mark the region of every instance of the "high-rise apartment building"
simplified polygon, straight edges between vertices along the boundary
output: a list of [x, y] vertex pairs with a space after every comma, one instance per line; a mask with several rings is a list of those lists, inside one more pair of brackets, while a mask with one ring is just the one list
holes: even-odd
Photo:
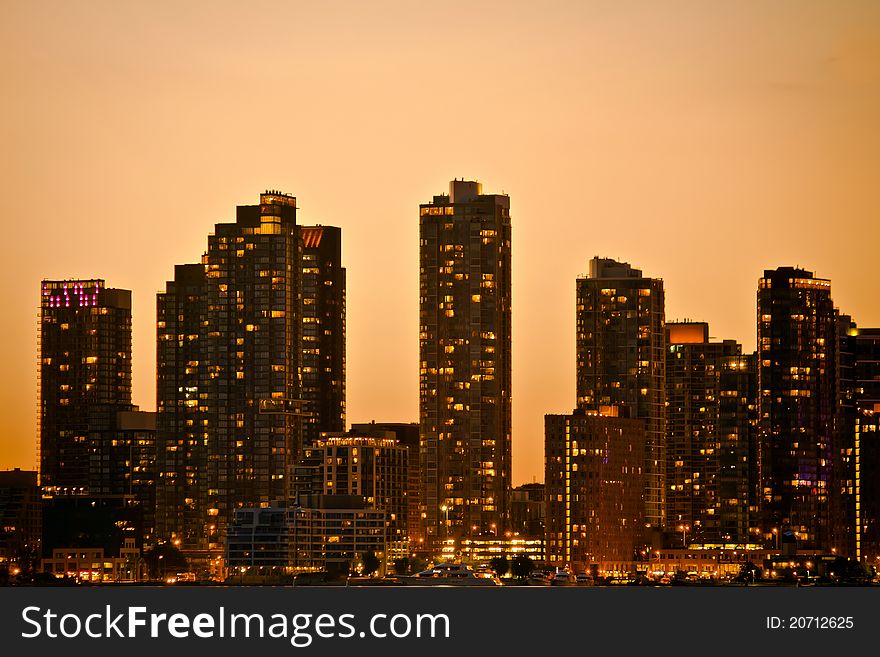
[[603, 571], [628, 571], [643, 535], [643, 473], [645, 442], [644, 421], [621, 418], [592, 411], [576, 410], [572, 415], [545, 415], [546, 552], [548, 565], [584, 569], [595, 564]]
[[505, 532], [508, 522], [508, 493], [511, 469], [511, 233], [509, 196], [483, 194], [480, 182], [452, 180], [448, 194], [434, 196], [433, 201], [420, 206], [420, 448], [423, 485], [421, 504], [427, 543], [434, 548], [440, 541], [457, 539], [472, 534]]
[[838, 326], [839, 340], [839, 392], [841, 401], [837, 423], [837, 442], [834, 448], [834, 484], [832, 498], [832, 511], [833, 548], [840, 555], [855, 557], [866, 563], [876, 566], [880, 551], [880, 483], [880, 435], [878, 425], [880, 418], [880, 329], [858, 327], [849, 316], [841, 316]]
[[208, 390], [202, 390], [210, 381], [206, 369], [202, 364], [207, 342], [207, 279], [203, 264], [175, 265], [174, 280], [167, 283], [165, 292], [158, 295], [157, 310], [157, 449], [156, 533], [166, 541], [173, 535], [193, 535], [192, 543], [207, 545], [207, 539], [201, 541], [196, 537], [207, 536], [209, 526], [217, 524], [215, 515], [208, 516], [208, 454], [213, 445], [209, 446], [208, 421], [211, 414], [202, 411], [201, 394], [207, 400]]
[[877, 567], [880, 562], [880, 475], [880, 401], [871, 404], [866, 401], [858, 405], [855, 412], [853, 451], [855, 456], [852, 501], [847, 510], [852, 509], [854, 529], [854, 545], [846, 552], [864, 564]]
[[733, 340], [709, 341], [709, 324], [700, 322], [668, 322], [667, 326], [668, 346], [666, 369], [667, 411], [667, 465], [666, 476], [667, 528], [680, 545], [682, 536], [700, 544], [738, 544], [750, 542], [750, 522], [755, 516], [757, 501], [755, 490], [751, 485], [757, 445], [756, 440], [757, 411], [756, 404], [757, 376], [754, 356], [742, 354], [742, 346]]
[[832, 302], [830, 280], [815, 277], [811, 271], [789, 267], [766, 271], [760, 280], [757, 295], [757, 321], [759, 386], [760, 476], [765, 538], [772, 539], [772, 532], [789, 534], [805, 549], [831, 550], [831, 497], [832, 493], [836, 415], [838, 406], [837, 369], [837, 313]]
[[666, 491], [665, 477], [666, 455], [665, 375], [666, 351], [664, 286], [662, 279], [648, 278], [627, 263], [596, 257], [591, 260], [589, 277], [576, 279], [576, 311], [577, 405], [579, 409], [598, 410], [608, 407], [617, 407], [619, 416], [644, 420], [645, 425], [643, 516], [646, 529], [653, 533], [663, 529]]
[[40, 482], [46, 494], [86, 493], [110, 485], [110, 472], [101, 466], [111, 450], [109, 431], [115, 428], [117, 412], [131, 409], [131, 291], [108, 288], [102, 279], [84, 280], [45, 280], [41, 283], [39, 428]]
[[303, 444], [312, 445], [322, 432], [342, 432], [345, 428], [345, 309], [346, 271], [342, 266], [341, 228], [326, 226], [308, 226], [301, 228], [303, 247], [301, 274], [302, 278], [302, 398], [304, 402]]
[[157, 298], [157, 413], [158, 483], [157, 534], [160, 539], [179, 541], [183, 548], [221, 549], [234, 508], [288, 499], [291, 474], [301, 443], [301, 286], [302, 239], [296, 223], [296, 198], [277, 192], [265, 192], [257, 205], [237, 207], [236, 222], [217, 224], [200, 265], [175, 267], [175, 278]]

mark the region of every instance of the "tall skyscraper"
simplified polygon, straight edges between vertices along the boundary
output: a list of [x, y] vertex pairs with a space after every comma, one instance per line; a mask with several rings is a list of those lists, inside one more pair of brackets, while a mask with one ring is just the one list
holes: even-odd
[[832, 510], [833, 548], [841, 555], [855, 557], [865, 563], [876, 566], [880, 551], [880, 454], [880, 351], [880, 328], [861, 328], [848, 316], [841, 316], [838, 327], [839, 339], [839, 392], [841, 401], [837, 426], [837, 442], [834, 448], [834, 485], [832, 491]]
[[40, 478], [44, 491], [50, 494], [62, 494], [74, 491], [78, 494], [87, 494], [108, 484], [109, 473], [91, 464], [102, 462], [110, 451], [110, 431], [116, 427], [117, 412], [131, 410], [131, 291], [107, 288], [103, 279], [43, 281], [41, 287], [40, 348]]
[[175, 265], [174, 280], [167, 283], [165, 292], [158, 295], [157, 319], [157, 475], [159, 484], [157, 488], [156, 530], [159, 537], [168, 540], [173, 536], [205, 534], [215, 517], [207, 517], [208, 499], [208, 463], [209, 443], [207, 427], [208, 414], [201, 412], [200, 397], [202, 387], [207, 387], [210, 380], [202, 360], [206, 350], [207, 296], [207, 281], [204, 264]]
[[312, 446], [322, 432], [343, 432], [345, 427], [345, 311], [346, 271], [342, 266], [341, 228], [327, 226], [301, 227], [303, 243], [302, 269], [302, 396], [305, 414], [303, 443]]
[[830, 280], [816, 278], [810, 271], [788, 267], [765, 271], [759, 282], [757, 297], [757, 327], [759, 368], [760, 464], [765, 538], [772, 539], [772, 532], [790, 533], [804, 549], [831, 549], [831, 521], [830, 500], [833, 477], [835, 426], [838, 402], [837, 385], [837, 313], [832, 302]]
[[235, 508], [288, 499], [291, 473], [301, 442], [300, 368], [301, 364], [301, 238], [296, 222], [296, 198], [277, 192], [261, 193], [259, 205], [237, 207], [236, 222], [216, 224], [201, 265], [175, 267], [175, 278], [157, 298], [157, 409], [158, 485], [157, 538], [178, 541], [183, 548], [220, 549]]
[[420, 207], [420, 454], [423, 485], [421, 504], [428, 546], [435, 547], [439, 541], [484, 533], [501, 533], [507, 528], [511, 459], [511, 227], [507, 195], [483, 195], [480, 182], [452, 180], [448, 194], [434, 196], [433, 201]]
[[667, 529], [675, 535], [679, 545], [683, 536], [702, 544], [736, 544], [750, 542], [751, 521], [756, 511], [757, 499], [751, 483], [752, 465], [756, 461], [757, 409], [756, 405], [757, 375], [754, 355], [742, 355], [742, 346], [733, 340], [709, 341], [709, 324], [700, 322], [671, 322], [667, 324], [668, 344], [666, 371], [667, 409]]
[[880, 562], [880, 475], [880, 401], [872, 403], [866, 401], [856, 406], [855, 413], [853, 451], [855, 455], [854, 474], [854, 490], [851, 507], [854, 511], [854, 547], [846, 552], [866, 565], [877, 567]]
[[643, 277], [642, 272], [626, 263], [595, 257], [590, 261], [590, 277], [576, 279], [576, 311], [577, 405], [580, 409], [597, 410], [617, 406], [619, 417], [640, 419], [645, 422], [644, 505], [644, 523], [651, 534], [664, 527], [666, 454], [665, 375], [666, 351], [664, 286], [662, 280]]

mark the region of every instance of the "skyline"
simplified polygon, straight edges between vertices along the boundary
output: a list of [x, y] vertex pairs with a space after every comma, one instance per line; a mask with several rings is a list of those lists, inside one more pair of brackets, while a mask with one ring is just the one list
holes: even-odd
[[[134, 292], [134, 403], [155, 410], [155, 294], [173, 275], [173, 266], [203, 252], [206, 233], [265, 188], [281, 188], [303, 203], [302, 223], [341, 226], [348, 279], [348, 423], [418, 419], [418, 205], [458, 176], [482, 181], [485, 188], [510, 194], [513, 235], [513, 485], [543, 477], [543, 414], [570, 412], [575, 404], [574, 282], [594, 255], [618, 258], [665, 282], [668, 319], [708, 320], [718, 339], [733, 339], [754, 350], [757, 282], [765, 268], [800, 265], [831, 281], [833, 303], [862, 326], [880, 326], [867, 265], [880, 235], [876, 214], [880, 138], [872, 123], [880, 111], [880, 8], [856, 1], [825, 7], [800, 2], [761, 7], [687, 9], [688, 2], [667, 8], [553, 5], [553, 12], [513, 4], [502, 13], [475, 7], [463, 25], [454, 9], [399, 7], [312, 9], [306, 15], [280, 6], [268, 22], [261, 13], [218, 6], [207, 33], [198, 33], [200, 12], [136, 14], [136, 9], [60, 6], [42, 17], [35, 8], [13, 7], [2, 32], [9, 102], [0, 109], [5, 150], [0, 191], [12, 237], [0, 281], [8, 321], [0, 330], [5, 374], [0, 397], [9, 414], [1, 432], [0, 469], [36, 464], [36, 334], [40, 279], [96, 276]], [[479, 101], [458, 103], [443, 82], [476, 65], [480, 76], [470, 88]], [[271, 107], [260, 102], [264, 86], [284, 98]], [[423, 44], [445, 36], [450, 47], [432, 51]], [[286, 41], [288, 25], [307, 26]]]

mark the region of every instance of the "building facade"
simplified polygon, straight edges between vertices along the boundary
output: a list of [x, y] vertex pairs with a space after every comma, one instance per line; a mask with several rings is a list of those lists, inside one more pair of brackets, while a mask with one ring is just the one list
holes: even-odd
[[76, 494], [69, 491], [65, 493], [44, 496], [42, 500], [42, 513], [43, 519], [41, 547], [43, 558], [50, 558], [57, 549], [75, 548], [84, 550], [99, 549], [108, 557], [118, 557], [128, 545], [140, 551], [145, 534], [144, 521], [147, 510], [133, 495]]
[[880, 415], [880, 328], [861, 328], [847, 316], [841, 316], [838, 328], [839, 396], [838, 439], [834, 449], [834, 485], [832, 498], [833, 518], [833, 547], [838, 554], [857, 558], [864, 563], [877, 566], [880, 555], [880, 487], [876, 483], [880, 478], [880, 446], [878, 442], [877, 426]]
[[489, 566], [494, 558], [506, 558], [510, 561], [518, 557], [524, 556], [529, 558], [536, 564], [545, 562], [544, 537], [535, 535], [529, 536], [513, 535], [511, 532], [511, 536], [491, 537], [473, 537], [464, 539], [456, 553], [443, 554], [450, 560], [471, 564], [477, 567]]
[[423, 524], [420, 513], [420, 495], [422, 484], [419, 453], [419, 422], [409, 423], [381, 422], [372, 421], [368, 423], [352, 423], [351, 428], [351, 433], [358, 435], [377, 437], [386, 437], [390, 432], [398, 444], [406, 448], [407, 454], [407, 506], [406, 535], [411, 550], [421, 550], [424, 546]]
[[204, 264], [175, 265], [174, 280], [167, 283], [165, 292], [158, 295], [157, 310], [157, 455], [156, 533], [165, 540], [189, 534], [193, 537], [188, 543], [207, 546], [208, 527], [214, 523], [215, 516], [208, 516], [209, 486], [208, 470], [209, 440], [207, 423], [212, 416], [217, 422], [216, 413], [205, 412], [207, 397], [208, 373], [202, 363], [207, 347], [207, 281]]
[[591, 411], [578, 410], [572, 415], [545, 415], [545, 483], [547, 495], [546, 537], [545, 546], [548, 565], [582, 569], [598, 563], [600, 570], [621, 570], [622, 564], [632, 562], [641, 542], [644, 509], [642, 501], [645, 440], [644, 421], [616, 417]]
[[302, 499], [303, 505], [275, 505], [268, 507], [243, 507], [236, 510], [227, 537], [226, 556], [228, 568], [275, 568], [293, 572], [326, 571], [346, 573], [369, 552], [384, 562], [386, 555], [386, 515], [384, 511], [366, 508], [360, 496], [332, 495], [320, 495]]
[[146, 568], [134, 539], [130, 539], [118, 550], [118, 555], [110, 556], [101, 548], [89, 548], [85, 549], [77, 547], [57, 548], [52, 551], [51, 557], [44, 558], [41, 562], [41, 571], [59, 577], [69, 577], [83, 583], [116, 582], [132, 582], [144, 579]]
[[41, 283], [39, 413], [39, 436], [40, 482], [47, 494], [81, 493], [108, 485], [109, 472], [92, 464], [102, 462], [111, 446], [100, 442], [115, 426], [117, 411], [131, 409], [131, 291], [107, 288], [103, 279], [45, 281]]
[[483, 194], [479, 182], [451, 181], [449, 192], [420, 207], [420, 453], [423, 482], [420, 506], [427, 544], [433, 548], [443, 541], [491, 532], [502, 533], [508, 525], [511, 454], [511, 233], [509, 196]]
[[140, 507], [142, 534], [136, 541], [139, 548], [144, 544], [154, 544], [156, 497], [156, 413], [140, 411], [135, 405], [130, 410], [118, 411], [111, 429], [92, 432], [92, 444], [103, 448], [93, 447], [90, 462], [90, 478], [89, 495], [97, 498], [108, 497], [125, 497], [133, 504]]
[[543, 483], [530, 483], [511, 489], [511, 529], [514, 533], [524, 536], [539, 536], [543, 537], [545, 532], [544, 525], [546, 514], [546, 490]]
[[743, 355], [741, 345], [732, 340], [710, 341], [708, 324], [700, 322], [671, 323], [667, 324], [668, 345], [666, 371], [667, 411], [667, 529], [677, 545], [689, 537], [691, 542], [716, 544], [748, 542], [757, 504], [756, 490], [752, 485], [757, 454], [757, 408], [756, 404], [757, 376], [754, 355]]
[[16, 563], [22, 571], [34, 565], [40, 553], [42, 526], [42, 514], [41, 497], [37, 472], [16, 469], [0, 471], [0, 564]]
[[880, 479], [877, 475], [880, 470], [880, 401], [872, 404], [864, 403], [857, 406], [854, 427], [854, 490], [851, 504], [847, 510], [852, 509], [854, 529], [854, 544], [851, 554], [863, 564], [880, 568]]
[[250, 568], [289, 569], [292, 561], [292, 547], [290, 539], [290, 527], [294, 520], [296, 507], [277, 504], [269, 507], [241, 507], [236, 509], [229, 527], [226, 540], [226, 566], [232, 570]]
[[342, 266], [342, 241], [340, 228], [327, 226], [305, 226], [301, 228], [303, 244], [302, 267], [302, 390], [301, 397], [304, 402], [303, 445], [313, 445], [322, 432], [342, 432], [345, 428], [345, 314], [346, 271]]
[[297, 500], [320, 495], [342, 495], [362, 497], [366, 508], [384, 511], [387, 522], [386, 535], [387, 544], [386, 556], [391, 561], [409, 554], [408, 515], [410, 489], [409, 484], [408, 451], [405, 445], [400, 444], [391, 431], [381, 435], [363, 436], [353, 431], [348, 433], [326, 433], [312, 445], [304, 448], [302, 458], [296, 468], [294, 482], [294, 495]]
[[765, 271], [759, 282], [757, 297], [757, 321], [759, 385], [760, 479], [765, 539], [772, 540], [774, 532], [793, 535], [802, 549], [830, 550], [832, 542], [831, 498], [833, 489], [835, 428], [838, 404], [837, 371], [837, 313], [832, 302], [830, 280], [815, 277], [811, 271], [789, 267]]
[[238, 206], [234, 223], [217, 223], [200, 265], [175, 267], [175, 278], [157, 298], [157, 395], [158, 501], [156, 522], [158, 539], [179, 541], [183, 549], [223, 549], [226, 527], [236, 507], [265, 504], [289, 497], [291, 472], [302, 442], [301, 370], [301, 235], [296, 223], [296, 198], [277, 192], [261, 193], [259, 205]]
[[616, 407], [621, 417], [637, 418], [645, 421], [645, 441], [643, 475], [644, 522], [647, 536], [659, 532], [665, 524], [666, 485], [665, 480], [666, 457], [665, 372], [666, 360], [665, 299], [662, 279], [647, 278], [627, 263], [595, 257], [590, 261], [590, 277], [576, 279], [576, 348], [577, 368], [576, 379], [578, 408], [597, 411], [605, 407]]

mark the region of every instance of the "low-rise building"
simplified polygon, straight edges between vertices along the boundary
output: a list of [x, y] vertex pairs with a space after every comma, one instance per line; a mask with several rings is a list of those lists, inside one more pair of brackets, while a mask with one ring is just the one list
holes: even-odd
[[348, 571], [368, 553], [374, 554], [382, 564], [386, 561], [388, 549], [386, 537], [386, 512], [367, 507], [361, 496], [343, 495], [316, 495], [300, 497], [301, 505], [288, 506], [278, 502], [269, 507], [249, 507], [237, 509], [227, 537], [226, 560], [229, 569], [269, 568], [290, 572], [325, 571]]
[[101, 548], [106, 557], [120, 557], [131, 540], [137, 549], [142, 547], [145, 508], [134, 495], [92, 495], [85, 489], [57, 489], [50, 495], [44, 490], [42, 502], [43, 525], [42, 530], [42, 557], [52, 558], [56, 549]]
[[543, 536], [523, 536], [518, 534], [507, 537], [474, 537], [461, 539], [460, 548], [460, 554], [448, 554], [447, 548], [455, 549], [454, 541], [451, 540], [443, 550], [443, 555], [448, 558], [459, 557], [462, 562], [477, 565], [487, 564], [494, 558], [504, 557], [511, 560], [519, 556], [527, 556], [537, 563], [543, 563], [545, 559], [544, 540]]
[[294, 499], [319, 495], [331, 496], [342, 495], [363, 497], [365, 508], [384, 512], [387, 523], [387, 558], [389, 562], [408, 555], [410, 545], [408, 531], [410, 513], [418, 492], [411, 487], [410, 476], [411, 471], [409, 449], [396, 438], [393, 432], [372, 428], [367, 435], [353, 431], [346, 433], [324, 433], [312, 446], [306, 447], [294, 473]]
[[774, 555], [775, 551], [766, 548], [760, 543], [719, 543], [717, 544], [692, 544], [683, 548], [666, 548], [642, 551], [640, 555], [641, 561], [633, 563], [630, 572], [641, 572], [655, 577], [664, 576], [672, 576], [679, 572], [696, 573], [704, 578], [730, 577], [738, 575], [746, 564], [751, 563], [759, 568]]
[[118, 557], [107, 556], [102, 547], [74, 547], [53, 549], [51, 558], [42, 559], [42, 572], [61, 577], [71, 577], [83, 582], [129, 582], [143, 579], [145, 566], [134, 539], [126, 539], [124, 545], [120, 548]]

